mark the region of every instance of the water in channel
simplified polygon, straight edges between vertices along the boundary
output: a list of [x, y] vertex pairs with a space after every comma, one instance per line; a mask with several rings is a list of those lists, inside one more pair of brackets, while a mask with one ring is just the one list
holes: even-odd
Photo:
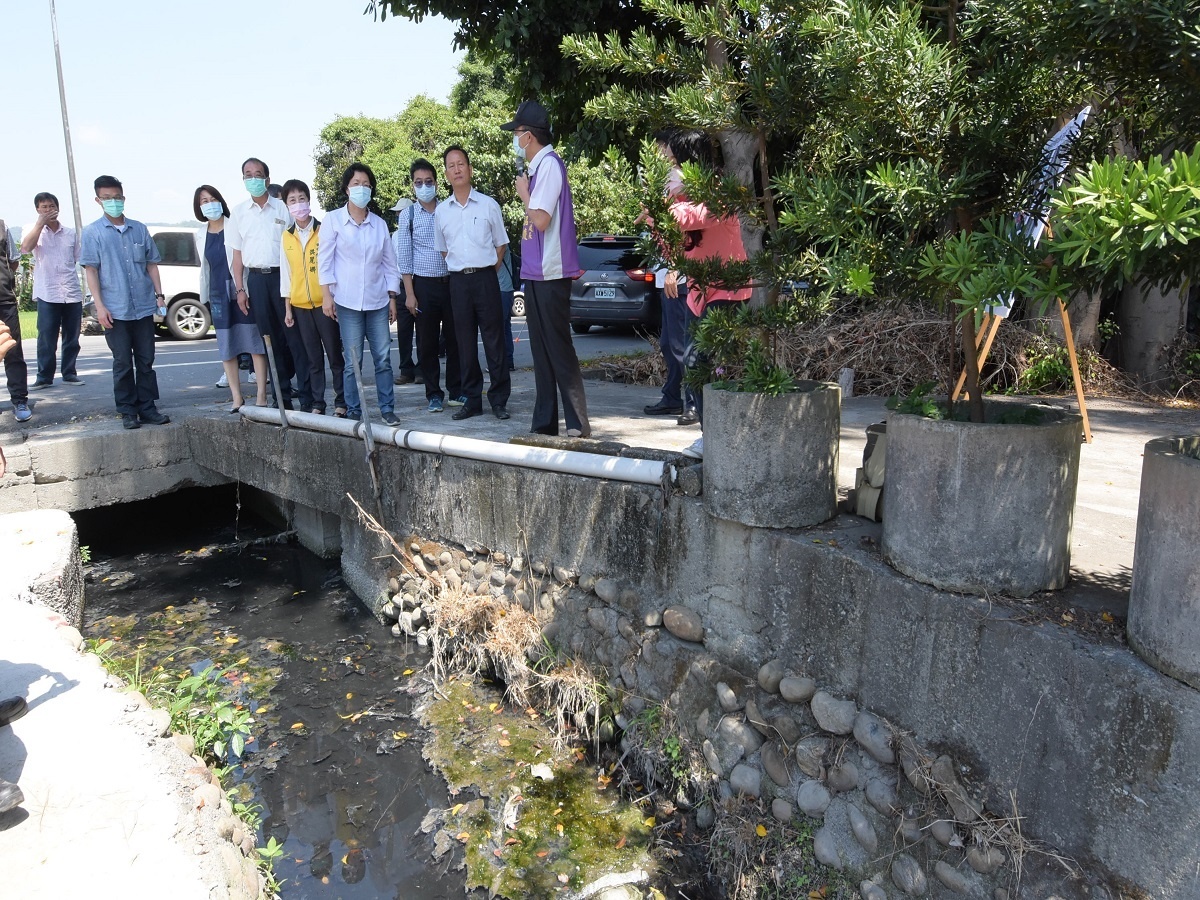
[[263, 841], [275, 835], [286, 851], [274, 866], [286, 898], [401, 898], [417, 900], [463, 896], [463, 873], [433, 866], [419, 824], [429, 808], [447, 805], [446, 784], [422, 761], [417, 722], [408, 718], [427, 653], [396, 639], [365, 611], [340, 578], [335, 561], [323, 561], [294, 543], [268, 541], [281, 527], [239, 509], [236, 487], [184, 491], [169, 497], [76, 514], [81, 541], [90, 551], [86, 604], [86, 637], [113, 639], [115, 648], [138, 655], [143, 672], [201, 671], [212, 662], [225, 671], [254, 715], [253, 742], [232, 777], [263, 810]]

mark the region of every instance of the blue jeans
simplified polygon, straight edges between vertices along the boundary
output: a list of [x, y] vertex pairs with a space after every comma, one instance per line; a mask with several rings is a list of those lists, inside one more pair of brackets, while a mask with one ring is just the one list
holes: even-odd
[[364, 337], [368, 343], [374, 367], [378, 402], [381, 414], [393, 412], [394, 406], [394, 391], [390, 359], [390, 347], [391, 339], [388, 306], [366, 311], [353, 310], [338, 304], [336, 309], [345, 358], [344, 391], [348, 412], [351, 417], [360, 417], [362, 410], [360, 386], [356, 383], [351, 353], [358, 362], [361, 372]]
[[64, 377], [73, 377], [77, 374], [76, 365], [79, 352], [82, 311], [82, 303], [52, 303], [37, 299], [37, 382], [48, 383], [53, 381], [57, 363], [56, 356], [60, 332], [62, 340], [62, 363], [61, 372]]

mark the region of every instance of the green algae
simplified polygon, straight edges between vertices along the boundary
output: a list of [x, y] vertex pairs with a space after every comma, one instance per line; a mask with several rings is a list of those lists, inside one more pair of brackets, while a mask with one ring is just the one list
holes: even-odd
[[[505, 705], [498, 692], [473, 682], [449, 680], [440, 686], [437, 699], [424, 712], [432, 733], [424, 754], [444, 774], [453, 796], [472, 787], [486, 802], [459, 803], [443, 814], [443, 828], [464, 847], [468, 888], [483, 887], [508, 899], [568, 896], [605, 875], [653, 869], [649, 851], [655, 821], [621, 796], [607, 771], [587, 763], [584, 751], [558, 743], [535, 710], [516, 710]], [[554, 773], [551, 781], [534, 775], [536, 765], [539, 774]]]

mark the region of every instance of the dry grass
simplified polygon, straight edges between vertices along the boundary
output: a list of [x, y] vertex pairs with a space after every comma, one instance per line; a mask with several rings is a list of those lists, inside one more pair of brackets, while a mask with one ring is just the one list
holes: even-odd
[[[605, 672], [595, 672], [577, 658], [562, 658], [545, 639], [538, 618], [509, 599], [472, 593], [463, 586], [449, 587], [438, 572], [421, 577], [413, 564], [410, 552], [373, 518], [352, 496], [348, 495], [366, 528], [388, 541], [392, 548], [391, 556], [404, 572], [418, 578], [422, 585], [418, 595], [429, 615], [434, 683], [440, 683], [454, 675], [482, 676], [503, 682], [507, 700], [523, 708], [553, 709], [559, 738], [564, 740], [574, 727], [588, 739], [597, 740], [611, 705]], [[442, 548], [431, 544], [421, 551], [435, 553]]]
[[[943, 392], [949, 377], [951, 331], [946, 316], [928, 308], [908, 306], [877, 306], [867, 310], [846, 306], [832, 310], [821, 319], [777, 335], [776, 356], [798, 378], [834, 381], [842, 368], [855, 369], [855, 394], [886, 396], [905, 394], [924, 382], [935, 381], [935, 392]], [[1005, 323], [999, 330], [982, 375], [985, 391], [1013, 390], [1032, 363], [1060, 344], [1022, 325]], [[1085, 392], [1091, 395], [1140, 396], [1127, 377], [1091, 348], [1080, 348], [1079, 357]], [[653, 352], [640, 357], [603, 361], [596, 366], [607, 380], [659, 386], [665, 378], [665, 367], [657, 342], [652, 341]]]

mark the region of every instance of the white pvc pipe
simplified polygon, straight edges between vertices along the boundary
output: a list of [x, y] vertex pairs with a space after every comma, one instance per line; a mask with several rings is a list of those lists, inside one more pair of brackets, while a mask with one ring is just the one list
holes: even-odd
[[[373, 439], [380, 444], [391, 444], [405, 449], [569, 474], [654, 485], [662, 485], [667, 464], [660, 461], [619, 457], [576, 451], [518, 445], [470, 438], [408, 430], [387, 426], [371, 425]], [[357, 421], [307, 413], [286, 412], [288, 426], [361, 439], [361, 424]], [[247, 406], [241, 409], [242, 417], [256, 422], [279, 425], [282, 421], [280, 410]]]

